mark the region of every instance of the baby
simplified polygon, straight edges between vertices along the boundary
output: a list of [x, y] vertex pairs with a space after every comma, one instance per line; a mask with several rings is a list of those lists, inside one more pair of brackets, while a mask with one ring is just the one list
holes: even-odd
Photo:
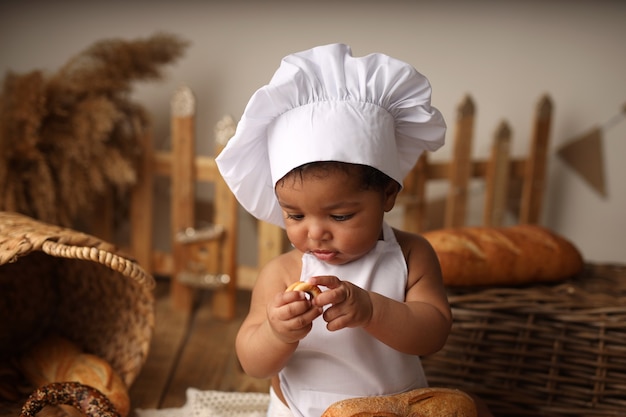
[[[284, 227], [293, 249], [264, 265], [253, 290], [250, 310], [237, 335], [236, 347], [239, 360], [249, 376], [272, 379], [269, 416], [319, 417], [328, 406], [339, 400], [362, 396], [396, 394], [428, 385], [418, 357], [436, 352], [446, 342], [452, 320], [436, 254], [423, 237], [391, 228], [383, 217], [393, 208], [404, 179], [423, 151], [434, 151], [444, 144], [445, 124], [440, 113], [430, 105], [430, 86], [427, 79], [406, 63], [381, 54], [353, 57], [349, 46], [333, 43], [285, 57], [270, 83], [257, 91], [248, 103], [235, 134], [216, 160], [221, 173], [243, 207], [259, 219]], [[284, 291], [297, 280], [323, 289], [313, 299], [302, 291]]]

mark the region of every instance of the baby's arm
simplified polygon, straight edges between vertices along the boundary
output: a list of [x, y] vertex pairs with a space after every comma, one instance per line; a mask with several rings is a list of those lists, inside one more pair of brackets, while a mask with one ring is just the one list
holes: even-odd
[[262, 378], [270, 377], [280, 371], [295, 350], [300, 340], [310, 332], [313, 320], [321, 314], [321, 308], [313, 307], [309, 301], [302, 292], [295, 291], [285, 292], [287, 286], [299, 278], [299, 266], [290, 258], [290, 254], [285, 254], [269, 263], [260, 273], [252, 293], [252, 298], [249, 312], [238, 333], [236, 340], [236, 351], [241, 364], [245, 372], [253, 377]]
[[408, 354], [423, 355], [434, 353], [443, 347], [450, 331], [452, 318], [436, 254], [428, 242], [422, 237], [403, 232], [395, 232], [407, 260], [408, 280], [405, 301], [399, 302], [372, 292], [368, 292], [349, 283], [332, 277], [314, 277], [310, 283], [327, 286], [330, 290], [315, 298], [314, 304], [334, 304], [323, 314], [329, 330], [336, 330], [346, 327], [362, 327], [373, 336], [395, 349]]

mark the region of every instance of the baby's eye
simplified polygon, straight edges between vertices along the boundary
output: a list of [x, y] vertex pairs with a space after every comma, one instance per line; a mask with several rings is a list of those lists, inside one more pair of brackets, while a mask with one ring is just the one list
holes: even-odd
[[346, 221], [353, 217], [353, 214], [348, 214], [346, 215], [331, 215], [331, 217], [333, 220], [341, 222], [342, 221]]
[[290, 220], [294, 220], [298, 221], [303, 219], [304, 217], [304, 215], [300, 214], [293, 214], [287, 213], [286, 216], [286, 218]]

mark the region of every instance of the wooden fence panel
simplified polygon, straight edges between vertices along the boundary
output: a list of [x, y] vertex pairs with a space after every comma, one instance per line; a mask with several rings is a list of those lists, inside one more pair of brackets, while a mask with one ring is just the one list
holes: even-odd
[[518, 197], [520, 209], [517, 215], [519, 223], [539, 223], [544, 190], [552, 113], [552, 103], [547, 95], [540, 99], [535, 115], [529, 153], [525, 158], [514, 158], [510, 157], [511, 130], [504, 120], [496, 132], [489, 160], [472, 159], [472, 149], [475, 108], [473, 101], [469, 96], [465, 97], [458, 109], [455, 125], [456, 130], [451, 161], [430, 163], [428, 157], [424, 156], [419, 167], [412, 170], [405, 182], [405, 186], [398, 199], [398, 204], [405, 209], [403, 223], [405, 229], [410, 232], [419, 233], [427, 230], [428, 206], [424, 202], [425, 188], [430, 181], [437, 180], [448, 181], [449, 190], [447, 195], [443, 227], [457, 227], [466, 225], [468, 190], [469, 180], [478, 178], [485, 181], [486, 196], [483, 217], [484, 225], [498, 226], [503, 224], [505, 214], [508, 206], [513, 180], [519, 180], [522, 184], [522, 194]]

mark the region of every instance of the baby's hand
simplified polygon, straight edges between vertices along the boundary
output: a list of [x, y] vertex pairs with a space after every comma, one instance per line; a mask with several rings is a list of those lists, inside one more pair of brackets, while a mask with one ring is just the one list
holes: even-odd
[[303, 291], [289, 291], [277, 294], [267, 307], [267, 318], [270, 326], [275, 336], [284, 343], [296, 343], [307, 335], [311, 330], [313, 320], [322, 314], [322, 308], [314, 306]]
[[338, 330], [343, 328], [364, 327], [368, 325], [373, 313], [373, 307], [369, 293], [365, 290], [349, 282], [339, 280], [339, 278], [334, 276], [316, 276], [309, 280], [309, 284], [323, 286], [329, 288], [314, 298], [313, 304], [320, 307], [328, 304], [332, 305], [324, 312], [323, 317], [327, 324], [327, 329], [331, 331]]

